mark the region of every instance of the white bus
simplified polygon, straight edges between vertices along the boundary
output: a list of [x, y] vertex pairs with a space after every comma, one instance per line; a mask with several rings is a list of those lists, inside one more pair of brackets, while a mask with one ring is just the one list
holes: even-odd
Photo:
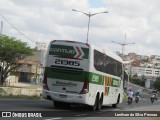
[[113, 54], [100, 48], [96, 48], [96, 47], [85, 43], [70, 41], [59, 40], [55, 40], [50, 42], [47, 53], [46, 58], [46, 62], [44, 74], [43, 87], [43, 92], [42, 94], [43, 98], [48, 99], [53, 101], [54, 107], [63, 104], [61, 103], [73, 104], [75, 103], [88, 105], [93, 111], [100, 110], [102, 105], [107, 105], [111, 104], [113, 107], [117, 107], [117, 104], [122, 102], [123, 96], [123, 62], [120, 57]]

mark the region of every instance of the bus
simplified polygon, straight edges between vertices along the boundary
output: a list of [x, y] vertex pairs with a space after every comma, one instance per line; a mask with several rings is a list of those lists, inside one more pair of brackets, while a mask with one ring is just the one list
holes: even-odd
[[60, 40], [54, 40], [49, 43], [47, 54], [46, 52], [46, 62], [44, 72], [43, 84], [42, 97], [45, 99], [52, 100], [54, 105], [54, 106], [58, 106], [62, 104], [83, 104], [89, 106], [93, 111], [100, 110], [102, 106], [107, 105], [112, 105], [112, 107], [116, 108], [118, 103], [122, 103], [123, 95], [124, 92], [123, 87], [124, 87], [123, 82], [123, 76], [124, 72], [123, 63], [122, 59], [118, 56], [110, 52], [103, 49], [87, 43], [78, 42], [74, 41]]

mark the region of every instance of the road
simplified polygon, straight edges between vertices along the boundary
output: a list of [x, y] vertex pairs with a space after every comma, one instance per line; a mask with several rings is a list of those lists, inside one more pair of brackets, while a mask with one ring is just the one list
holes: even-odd
[[[24, 118], [22, 119], [38, 120], [53, 120], [58, 119], [72, 120], [76, 119], [83, 120], [83, 119], [90, 120], [96, 120], [96, 118], [90, 118], [93, 117], [99, 117], [102, 119], [106, 116], [111, 116], [111, 111], [126, 111], [134, 109], [142, 110], [140, 108], [156, 106], [160, 105], [160, 99], [159, 99], [152, 104], [150, 101], [149, 96], [149, 95], [142, 93], [141, 94], [141, 99], [139, 103], [135, 103], [134, 101], [131, 105], [128, 105], [127, 101], [125, 99], [120, 105], [119, 103], [118, 108], [115, 109], [110, 106], [112, 105], [110, 105], [103, 107], [102, 106], [102, 110], [95, 112], [91, 112], [88, 108], [84, 106], [72, 105], [71, 107], [67, 107], [63, 106], [58, 108], [54, 108], [53, 105], [52, 101], [44, 100], [37, 100], [19, 99], [0, 99], [0, 111], [12, 111], [23, 112], [27, 111], [32, 112], [37, 112], [42, 113], [42, 117], [43, 115], [43, 113], [49, 113], [47, 114], [51, 116], [50, 117], [36, 118]], [[131, 86], [134, 90], [141, 89], [140, 87], [136, 86]], [[14, 120], [21, 119], [23, 118], [20, 118], [10, 118], [10, 120]], [[157, 108], [160, 112], [160, 108], [158, 106]], [[153, 107], [152, 110], [154, 110]]]
[[[0, 111], [16, 111], [20, 112], [27, 111], [41, 111], [39, 112], [51, 111], [51, 112], [53, 115], [54, 116], [50, 118], [59, 118], [63, 119], [67, 116], [66, 120], [67, 119], [74, 117], [84, 117], [88, 116], [91, 117], [96, 116], [94, 117], [106, 115], [107, 117], [108, 111], [120, 111], [118, 110], [125, 111], [134, 108], [138, 108], [146, 106], [160, 105], [160, 100], [156, 101], [152, 104], [149, 99], [146, 99], [142, 97], [141, 101], [138, 104], [134, 103], [130, 105], [127, 104], [127, 101], [125, 101], [121, 104], [119, 104], [118, 108], [114, 109], [111, 106], [111, 105], [103, 107], [101, 111], [97, 112], [90, 112], [88, 108], [83, 106], [79, 106], [75, 105], [76, 106], [67, 107], [53, 108], [52, 103], [51, 101], [45, 100], [13, 100], [1, 99], [0, 102]], [[44, 117], [43, 120], [45, 120]], [[47, 117], [46, 120], [48, 119]]]

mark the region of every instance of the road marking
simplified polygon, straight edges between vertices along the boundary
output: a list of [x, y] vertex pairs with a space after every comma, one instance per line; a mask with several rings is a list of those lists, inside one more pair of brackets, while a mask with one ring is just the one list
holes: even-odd
[[78, 115], [74, 115], [78, 117], [80, 116], [84, 116], [88, 114], [80, 114]]
[[56, 118], [44, 119], [45, 120], [58, 120], [63, 118], [59, 117], [57, 118]]

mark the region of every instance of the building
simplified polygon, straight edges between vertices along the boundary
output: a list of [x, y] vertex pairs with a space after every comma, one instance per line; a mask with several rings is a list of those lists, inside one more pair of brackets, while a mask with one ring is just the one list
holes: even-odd
[[154, 79], [160, 76], [160, 69], [149, 68], [135, 67], [131, 67], [131, 74], [132, 76], [136, 75], [137, 77], [141, 77], [150, 78]]
[[34, 51], [34, 54], [31, 56], [26, 57], [25, 59], [18, 62], [18, 63], [20, 66], [21, 67], [15, 70], [10, 72], [10, 74], [9, 78], [11, 83], [25, 82], [26, 83], [41, 83], [42, 81], [43, 74], [44, 56], [44, 52], [42, 51]]
[[141, 63], [139, 60], [135, 60], [131, 62], [131, 66], [136, 67], [140, 67]]
[[154, 55], [153, 54], [150, 58], [150, 59], [152, 62], [155, 68], [158, 68], [156, 69], [160, 68], [160, 56]]
[[126, 70], [128, 70], [132, 77], [133, 76], [142, 77], [151, 78], [155, 79], [156, 77], [160, 77], [160, 56], [154, 55], [149, 56], [151, 57], [147, 56], [138, 55], [135, 53], [128, 53], [128, 55], [126, 55], [122, 56], [126, 58], [122, 58], [123, 60], [127, 60], [129, 61], [124, 61]]

